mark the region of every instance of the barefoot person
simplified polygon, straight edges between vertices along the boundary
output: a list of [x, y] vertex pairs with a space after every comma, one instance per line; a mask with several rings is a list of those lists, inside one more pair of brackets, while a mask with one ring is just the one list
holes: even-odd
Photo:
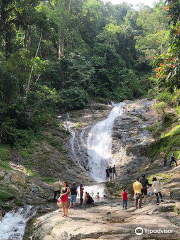
[[72, 187], [70, 189], [71, 197], [70, 202], [70, 206], [69, 207], [70, 209], [73, 204], [73, 210], [75, 208], [76, 200], [78, 192], [77, 190], [76, 183], [74, 182]]
[[159, 195], [161, 199], [161, 202], [163, 202], [161, 191], [161, 185], [160, 181], [155, 178], [157, 177], [153, 177], [153, 184], [152, 184], [154, 191], [155, 194], [157, 199], [157, 205], [159, 205]]
[[68, 205], [67, 207], [68, 201], [68, 195], [70, 191], [69, 187], [68, 186], [67, 182], [63, 182], [63, 189], [62, 187], [60, 197], [61, 201], [63, 210], [63, 217], [67, 217], [68, 215]]
[[142, 192], [141, 192], [143, 188], [142, 184], [140, 183], [139, 178], [136, 178], [136, 180], [133, 185], [133, 188], [135, 197], [135, 201], [136, 209], [140, 209], [141, 208], [142, 200]]

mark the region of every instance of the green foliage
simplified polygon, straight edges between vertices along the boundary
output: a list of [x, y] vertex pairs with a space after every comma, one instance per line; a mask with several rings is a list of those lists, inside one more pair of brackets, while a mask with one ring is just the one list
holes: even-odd
[[67, 110], [80, 109], [85, 107], [85, 106], [89, 101], [89, 97], [86, 91], [81, 88], [75, 87], [74, 88], [70, 88], [66, 90], [61, 91], [60, 93], [62, 97], [63, 101], [63, 107]]
[[55, 179], [51, 177], [40, 177], [42, 181], [43, 181], [50, 184], [55, 182]]
[[7, 145], [1, 145], [0, 148], [0, 168], [4, 169], [9, 170], [12, 168], [9, 166], [10, 156], [9, 146]]
[[4, 202], [6, 202], [6, 201], [14, 199], [14, 196], [11, 194], [5, 191], [0, 190], [0, 200]]
[[[41, 129], [46, 127], [52, 115], [61, 109], [66, 111], [84, 108], [91, 98], [96, 99], [120, 101], [142, 97], [146, 93], [150, 85], [147, 80], [150, 67], [148, 55], [158, 53], [167, 46], [168, 33], [167, 22], [165, 15], [164, 5], [161, 0], [154, 8], [145, 7], [137, 11], [126, 3], [115, 5], [98, 0], [87, 0], [81, 1], [59, 0], [48, 1], [40, 0], [0, 1], [1, 16], [0, 39], [0, 141], [19, 148], [28, 146]], [[173, 99], [178, 101], [179, 96]], [[174, 47], [172, 51], [176, 52]]]

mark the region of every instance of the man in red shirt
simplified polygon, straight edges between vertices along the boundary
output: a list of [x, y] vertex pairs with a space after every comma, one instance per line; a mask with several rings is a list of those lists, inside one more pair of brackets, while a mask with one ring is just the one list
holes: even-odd
[[123, 196], [123, 211], [124, 209], [127, 210], [127, 202], [128, 198], [127, 193], [125, 189], [123, 189], [122, 198]]

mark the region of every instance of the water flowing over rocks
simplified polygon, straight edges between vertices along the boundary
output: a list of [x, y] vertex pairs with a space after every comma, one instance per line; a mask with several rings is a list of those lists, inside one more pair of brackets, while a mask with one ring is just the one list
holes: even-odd
[[[116, 164], [119, 176], [121, 172], [127, 172], [128, 175], [136, 172], [142, 164], [146, 165], [148, 160], [147, 155], [148, 147], [154, 140], [151, 133], [147, 131], [147, 127], [152, 125], [159, 117], [155, 111], [151, 108], [154, 103], [155, 102], [144, 99], [143, 100], [131, 101], [125, 101], [121, 107], [117, 105], [117, 109], [112, 105], [107, 106], [102, 104], [91, 104], [88, 109], [84, 109], [84, 115], [78, 115], [78, 113], [73, 117], [68, 119], [65, 123], [68, 129], [71, 133], [70, 145], [67, 148], [70, 153], [72, 158], [93, 175], [95, 179], [101, 175], [103, 170], [105, 173], [105, 166]], [[100, 162], [101, 170], [97, 171], [99, 167], [96, 163]], [[110, 122], [115, 126], [108, 128]], [[77, 123], [81, 123], [80, 127], [77, 127]], [[94, 163], [90, 160], [94, 157]], [[103, 164], [100, 161], [104, 161], [104, 166], [102, 169]], [[100, 134], [98, 131], [105, 131]], [[115, 111], [120, 111], [116, 115]], [[101, 143], [97, 144], [99, 140]], [[92, 166], [94, 167], [92, 173]], [[103, 126], [104, 123], [107, 127]], [[94, 144], [93, 148], [92, 142]]]
[[[155, 198], [151, 203], [145, 204], [141, 210], [135, 210], [132, 192], [132, 183], [136, 174], [149, 173], [155, 173], [156, 170], [151, 170], [151, 162], [148, 158], [148, 151], [150, 144], [154, 142], [154, 138], [147, 128], [157, 121], [161, 122], [161, 117], [152, 109], [153, 101], [144, 99], [136, 101], [125, 101], [123, 108], [123, 114], [118, 114], [114, 120], [111, 137], [112, 138], [111, 163], [116, 164], [118, 175], [116, 180], [106, 183], [109, 192], [108, 196], [109, 198], [102, 202], [96, 203], [91, 207], [79, 207], [75, 210], [70, 210], [68, 219], [61, 217], [61, 209], [47, 214], [36, 219], [31, 236], [31, 240], [78, 240], [82, 239], [89, 240], [93, 240], [97, 239], [106, 240], [110, 239], [117, 240], [135, 240], [148, 239], [171, 240], [180, 239], [180, 227], [179, 208], [176, 191], [172, 192], [170, 201], [170, 192], [164, 183], [163, 188], [164, 203], [159, 204], [159, 206], [155, 204]], [[89, 161], [87, 141], [92, 128], [99, 122], [107, 118], [114, 106], [109, 106], [93, 103], [89, 107], [83, 111], [71, 114], [68, 118], [68, 129], [71, 133], [71, 137], [69, 142], [66, 146], [70, 156], [78, 164], [89, 173], [89, 183], [94, 184], [94, 180], [90, 176], [91, 172], [88, 167]], [[127, 187], [129, 194], [128, 211], [123, 211], [120, 204], [118, 195], [123, 186]], [[135, 229], [140, 226], [144, 231], [143, 235], [139, 236], [135, 234]], [[170, 233], [160, 233], [164, 230], [170, 230]], [[168, 187], [175, 183], [167, 182]], [[150, 234], [149, 230], [153, 230], [157, 232]], [[174, 171], [178, 175], [178, 166]], [[67, 125], [67, 118], [63, 122]]]

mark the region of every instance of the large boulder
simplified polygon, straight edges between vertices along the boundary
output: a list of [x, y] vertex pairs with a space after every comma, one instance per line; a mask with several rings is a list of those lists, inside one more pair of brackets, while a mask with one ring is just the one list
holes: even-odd
[[175, 188], [171, 190], [170, 193], [170, 198], [174, 200], [180, 200], [180, 188]]

